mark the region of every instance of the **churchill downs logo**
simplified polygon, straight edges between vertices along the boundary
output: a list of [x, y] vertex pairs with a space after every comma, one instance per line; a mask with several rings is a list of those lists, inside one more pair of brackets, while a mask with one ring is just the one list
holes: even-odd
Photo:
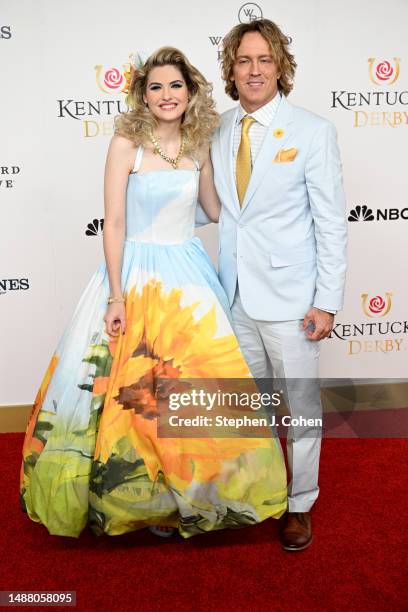
[[94, 67], [97, 88], [107, 97], [103, 99], [91, 100], [57, 99], [58, 109], [57, 116], [61, 118], [72, 119], [82, 122], [83, 130], [83, 136], [87, 138], [99, 136], [111, 136], [113, 132], [113, 119], [116, 115], [127, 111], [128, 107], [125, 101], [125, 97], [129, 90], [130, 83], [135, 65], [138, 67], [144, 62], [138, 54], [129, 54], [129, 61], [119, 66], [104, 66], [99, 64]]
[[370, 81], [378, 88], [373, 91], [354, 91], [340, 90], [332, 91], [331, 108], [342, 109], [352, 112], [353, 124], [355, 128], [381, 126], [394, 128], [408, 125], [408, 90], [388, 89], [396, 84], [400, 76], [401, 68], [401, 59], [395, 56], [392, 60], [371, 58], [368, 59], [368, 74]]
[[392, 293], [387, 292], [383, 295], [370, 295], [363, 292], [360, 297], [362, 311], [367, 318], [372, 320], [352, 324], [336, 323], [330, 337], [334, 339], [338, 339], [346, 342], [347, 354], [353, 356], [363, 353], [379, 353], [400, 352], [406, 349], [406, 336], [408, 332], [408, 321], [396, 321], [384, 320], [392, 309]]

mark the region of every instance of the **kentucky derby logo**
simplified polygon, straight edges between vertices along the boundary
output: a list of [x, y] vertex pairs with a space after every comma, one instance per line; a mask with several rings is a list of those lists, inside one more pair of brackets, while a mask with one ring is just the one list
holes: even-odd
[[378, 295], [374, 297], [370, 298], [367, 293], [361, 294], [362, 304], [362, 308], [365, 315], [372, 318], [377, 318], [386, 316], [389, 312], [391, 308], [392, 304], [392, 293], [386, 292], [385, 297], [385, 301], [382, 296]]
[[87, 138], [112, 136], [114, 132], [114, 117], [119, 114], [128, 112], [129, 108], [127, 97], [134, 73], [142, 68], [144, 62], [139, 54], [129, 54], [129, 61], [121, 66], [104, 66], [99, 64], [94, 67], [97, 87], [104, 95], [98, 94], [97, 99], [84, 99], [82, 95], [79, 99], [60, 97], [57, 101], [57, 117], [64, 121], [73, 119], [82, 126], [83, 136]]
[[391, 85], [396, 82], [399, 76], [400, 66], [400, 58], [393, 58], [394, 66], [387, 60], [376, 62], [375, 58], [368, 58], [369, 68], [369, 75], [372, 82], [377, 85]]
[[408, 115], [406, 111], [407, 99], [407, 89], [390, 88], [399, 80], [400, 73], [401, 59], [395, 57], [387, 59], [368, 58], [368, 75], [370, 80], [376, 87], [369, 91], [362, 91], [339, 89], [331, 91], [331, 108], [351, 111], [355, 128], [372, 127], [376, 128], [383, 127], [404, 127], [408, 125]]
[[349, 222], [366, 221], [373, 221], [374, 219], [373, 211], [365, 205], [361, 206], [359, 205], [349, 212], [348, 220]]
[[263, 15], [262, 9], [258, 5], [254, 3], [245, 3], [240, 9], [238, 14], [238, 18], [241, 23], [245, 23], [254, 21], [258, 19], [262, 19]]
[[96, 77], [96, 81], [98, 86], [104, 93], [115, 94], [123, 93], [127, 94], [129, 90], [131, 80], [134, 70], [139, 68], [143, 65], [143, 61], [139, 54], [129, 54], [129, 62], [122, 65], [122, 68], [114, 67], [107, 69], [100, 65], [95, 65]]
[[96, 77], [96, 81], [99, 88], [105, 93], [113, 94], [120, 93], [127, 93], [130, 83], [130, 64], [123, 64], [123, 71], [115, 67], [110, 68], [107, 70], [101, 65], [95, 65]]

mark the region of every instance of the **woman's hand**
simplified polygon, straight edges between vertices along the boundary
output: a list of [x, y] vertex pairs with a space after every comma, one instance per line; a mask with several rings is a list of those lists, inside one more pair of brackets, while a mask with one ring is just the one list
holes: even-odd
[[126, 323], [126, 316], [125, 307], [124, 303], [113, 303], [108, 305], [108, 308], [104, 318], [106, 325], [106, 331], [108, 335], [114, 336], [118, 336], [120, 332], [125, 333]]

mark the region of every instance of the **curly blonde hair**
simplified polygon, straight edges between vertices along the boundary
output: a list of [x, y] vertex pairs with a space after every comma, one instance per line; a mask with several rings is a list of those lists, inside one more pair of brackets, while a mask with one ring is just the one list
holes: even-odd
[[293, 79], [297, 65], [293, 56], [289, 51], [290, 40], [275, 23], [267, 19], [261, 19], [250, 22], [237, 25], [227, 34], [223, 40], [223, 46], [221, 63], [222, 69], [222, 77], [225, 82], [225, 92], [234, 100], [238, 100], [239, 96], [234, 81], [231, 81], [236, 54], [244, 35], [248, 32], [259, 32], [270, 46], [272, 56], [277, 65], [280, 76], [278, 80], [278, 88], [286, 97], [293, 88]]
[[137, 145], [149, 142], [149, 134], [157, 125], [157, 121], [144, 102], [143, 97], [145, 93], [149, 74], [153, 68], [170, 65], [178, 69], [186, 83], [189, 94], [189, 101], [182, 119], [181, 127], [185, 141], [185, 153], [196, 153], [208, 146], [212, 134], [218, 125], [219, 121], [219, 116], [215, 109], [215, 103], [212, 97], [212, 86], [196, 68], [192, 65], [181, 51], [172, 47], [162, 47], [153, 53], [140, 68], [134, 71], [126, 101], [131, 110], [115, 118], [115, 133], [129, 139]]

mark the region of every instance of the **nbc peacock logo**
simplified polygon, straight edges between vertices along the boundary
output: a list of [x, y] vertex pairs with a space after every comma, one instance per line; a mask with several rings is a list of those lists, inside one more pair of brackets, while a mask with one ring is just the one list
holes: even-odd
[[368, 221], [373, 221], [374, 219], [373, 211], [365, 205], [362, 206], [358, 205], [352, 210], [351, 209], [348, 219], [349, 222]]
[[99, 219], [93, 219], [93, 221], [87, 224], [87, 228], [85, 232], [86, 236], [94, 236], [101, 235], [103, 232], [104, 220], [103, 218]]
[[386, 291], [385, 295], [385, 299], [382, 295], [378, 295], [370, 297], [368, 293], [362, 293], [361, 298], [362, 308], [365, 315], [371, 318], [380, 318], [386, 316], [390, 312], [392, 304], [392, 293]]
[[372, 82], [377, 85], [391, 85], [395, 83], [399, 77], [400, 67], [400, 58], [393, 58], [393, 62], [386, 60], [382, 60], [377, 62], [375, 58], [368, 58], [369, 68], [369, 75]]

